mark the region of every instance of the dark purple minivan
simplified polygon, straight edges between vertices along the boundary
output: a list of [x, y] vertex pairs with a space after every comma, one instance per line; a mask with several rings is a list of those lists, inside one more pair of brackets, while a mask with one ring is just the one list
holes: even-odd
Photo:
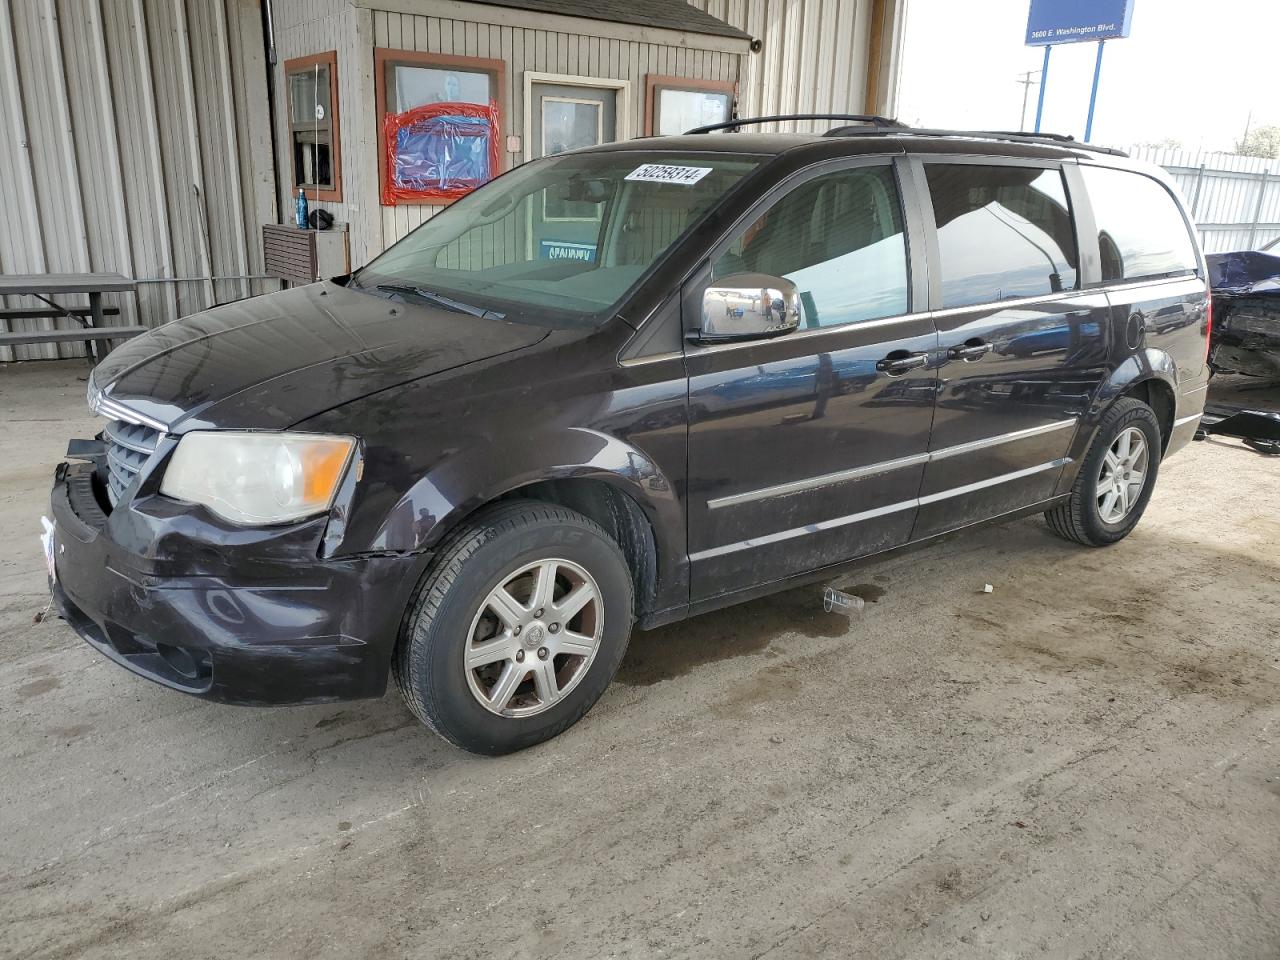
[[95, 440], [74, 441], [52, 487], [52, 587], [60, 613], [95, 649], [133, 672], [183, 692], [230, 703], [270, 705], [381, 696], [393, 676], [413, 712], [463, 749], [498, 755], [549, 739], [581, 719], [612, 681], [631, 633], [840, 572], [844, 565], [988, 521], [1042, 511], [1055, 533], [1089, 546], [1122, 539], [1142, 516], [1163, 458], [1190, 441], [1205, 403], [1210, 308], [1204, 261], [1181, 203], [1157, 170], [1062, 138], [920, 130], [873, 119], [816, 135], [709, 132], [612, 144], [526, 163], [461, 199], [354, 274], [220, 307], [167, 324], [111, 353], [92, 374], [88, 404], [107, 421]]

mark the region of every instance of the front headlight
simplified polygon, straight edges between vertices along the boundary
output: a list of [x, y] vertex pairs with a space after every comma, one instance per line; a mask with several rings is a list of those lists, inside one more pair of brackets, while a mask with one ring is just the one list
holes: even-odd
[[311, 434], [213, 431], [188, 433], [182, 437], [169, 462], [160, 487], [161, 494], [180, 500], [202, 504], [222, 517], [239, 524], [274, 524], [299, 519], [329, 510], [356, 445], [354, 438]]

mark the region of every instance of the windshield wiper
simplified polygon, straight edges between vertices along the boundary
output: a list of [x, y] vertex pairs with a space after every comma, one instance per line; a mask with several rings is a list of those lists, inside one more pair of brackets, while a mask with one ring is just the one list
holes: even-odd
[[450, 298], [420, 287], [404, 284], [378, 284], [379, 290], [411, 296], [426, 300], [456, 312], [467, 314], [483, 319], [500, 320], [505, 319], [505, 314], [493, 311]]

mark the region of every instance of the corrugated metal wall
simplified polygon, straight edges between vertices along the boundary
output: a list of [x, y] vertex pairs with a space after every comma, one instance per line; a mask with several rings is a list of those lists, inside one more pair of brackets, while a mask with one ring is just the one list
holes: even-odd
[[1163, 167], [1178, 184], [1198, 229], [1204, 251], [1210, 253], [1258, 248], [1280, 235], [1280, 161], [1221, 153], [1201, 153], [1168, 148], [1134, 147], [1129, 151], [1132, 156]]
[[[790, 113], [865, 113], [872, 0], [688, 0], [692, 5], [744, 31], [762, 42], [761, 51], [746, 58], [739, 107], [740, 116], [760, 116]], [[761, 130], [811, 131], [828, 129], [830, 123], [800, 121], [760, 126]]]
[[[114, 271], [145, 281], [182, 277], [178, 282], [142, 282], [137, 295], [106, 296], [107, 304], [121, 308], [121, 322], [155, 325], [221, 302], [278, 287], [277, 282], [219, 278], [261, 273], [260, 224], [275, 219], [263, 32], [259, 0], [0, 0], [0, 211], [0, 273]], [[0, 359], [83, 355], [82, 344], [0, 350]], [[43, 307], [30, 298], [11, 298], [10, 307]]]

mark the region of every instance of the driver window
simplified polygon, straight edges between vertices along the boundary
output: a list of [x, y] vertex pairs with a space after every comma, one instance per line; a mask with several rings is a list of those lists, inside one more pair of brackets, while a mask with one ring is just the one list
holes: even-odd
[[801, 184], [748, 225], [713, 265], [713, 280], [718, 281], [737, 273], [759, 273], [786, 278], [798, 286], [803, 307], [803, 327], [831, 327], [908, 313], [907, 251], [900, 200], [892, 169], [887, 166], [864, 166], [826, 174]]

